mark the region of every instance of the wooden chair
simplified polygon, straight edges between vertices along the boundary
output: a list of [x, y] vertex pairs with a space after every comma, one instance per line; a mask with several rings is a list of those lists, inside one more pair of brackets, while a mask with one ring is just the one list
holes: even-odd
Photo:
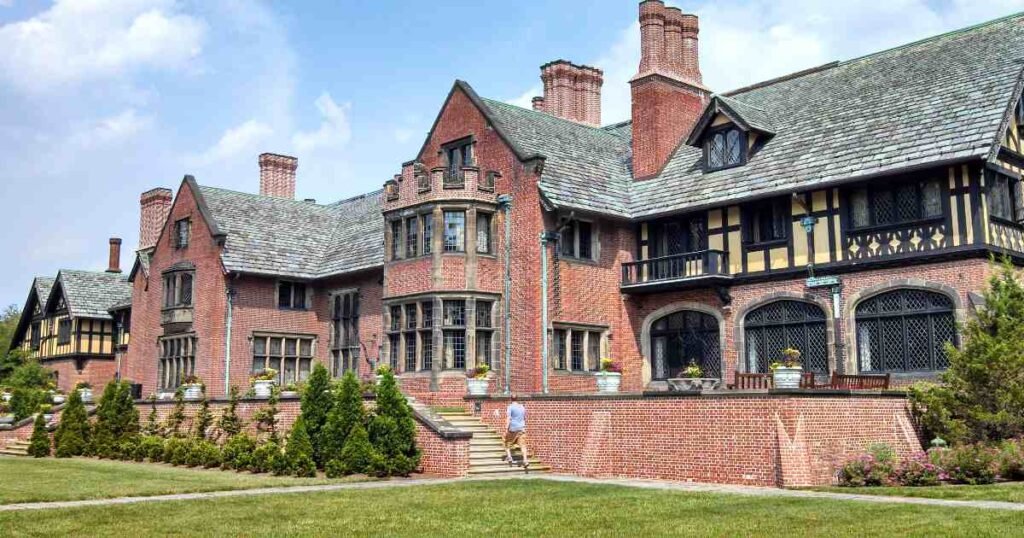
[[809, 389], [820, 388], [820, 386], [816, 384], [815, 375], [813, 372], [803, 372], [801, 376], [800, 385], [800, 389]]
[[861, 375], [839, 374], [833, 373], [831, 379], [831, 388], [836, 389], [859, 390], [885, 390], [889, 388], [890, 384], [890, 374], [878, 375]]
[[771, 389], [773, 386], [773, 381], [772, 374], [756, 373], [741, 373], [737, 372], [735, 375], [735, 381], [733, 387], [738, 390], [758, 390]]

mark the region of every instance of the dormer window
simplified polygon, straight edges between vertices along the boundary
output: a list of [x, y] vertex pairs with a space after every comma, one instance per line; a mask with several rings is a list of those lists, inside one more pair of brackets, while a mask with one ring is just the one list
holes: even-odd
[[734, 126], [730, 126], [709, 133], [705, 143], [706, 171], [709, 172], [741, 165], [745, 163], [746, 158], [747, 134]]

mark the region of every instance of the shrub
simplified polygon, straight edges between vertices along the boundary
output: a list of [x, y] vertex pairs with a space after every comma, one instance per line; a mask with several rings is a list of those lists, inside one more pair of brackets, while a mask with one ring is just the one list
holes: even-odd
[[957, 447], [939, 451], [939, 464], [947, 473], [951, 482], [974, 485], [981, 484], [989, 484], [995, 482], [996, 470], [996, 450], [980, 445], [965, 445]]
[[312, 457], [313, 447], [303, 418], [300, 414], [294, 425], [290, 434], [283, 459], [285, 463], [278, 466], [275, 472], [281, 474], [285, 474], [289, 472], [301, 477], [311, 477], [316, 475], [316, 465]]
[[325, 463], [322, 454], [323, 444], [322, 433], [330, 413], [334, 405], [334, 397], [332, 393], [330, 376], [326, 368], [320, 363], [316, 363], [308, 379], [308, 383], [302, 395], [300, 417], [303, 421], [311, 443], [312, 451], [311, 455], [316, 465], [321, 466]]
[[54, 436], [55, 453], [56, 457], [69, 457], [82, 455], [87, 453], [90, 430], [85, 406], [78, 391], [72, 391], [67, 404], [62, 413], [60, 422]]
[[239, 434], [242, 430], [244, 425], [237, 414], [237, 407], [239, 396], [239, 391], [236, 386], [232, 386], [229, 391], [229, 402], [218, 422], [218, 427], [223, 434], [229, 439]]
[[204, 390], [202, 399], [199, 410], [194, 418], [193, 429], [193, 435], [198, 439], [203, 440], [207, 439], [207, 432], [213, 421], [213, 418], [209, 408], [209, 402]]
[[209, 441], [203, 440], [194, 440], [189, 443], [186, 465], [190, 467], [204, 467], [209, 468], [218, 467], [221, 463], [221, 452], [215, 444]]
[[150, 411], [148, 415], [147, 422], [143, 432], [148, 435], [160, 435], [160, 427], [157, 418], [158, 417], [156, 403], [156, 399], [155, 395], [150, 395], [149, 399], [150, 405]]
[[49, 388], [52, 382], [53, 372], [49, 369], [44, 367], [36, 359], [29, 359], [18, 366], [14, 368], [6, 380], [6, 384], [12, 388], [41, 389], [45, 389]]
[[939, 485], [941, 480], [945, 478], [945, 473], [940, 467], [931, 462], [927, 455], [920, 455], [912, 458], [901, 461], [893, 472], [892, 481], [903, 486], [934, 486]]
[[28, 449], [28, 455], [36, 458], [40, 458], [49, 456], [51, 451], [50, 439], [46, 427], [46, 422], [42, 413], [36, 415]]
[[185, 413], [184, 390], [180, 386], [175, 393], [174, 399], [175, 403], [173, 408], [167, 419], [167, 424], [165, 429], [170, 436], [177, 437], [182, 437], [181, 427], [186, 417]]
[[839, 471], [839, 481], [841, 485], [854, 487], [887, 485], [892, 481], [891, 477], [895, 469], [896, 461], [895, 455], [891, 448], [883, 444], [873, 444], [867, 448], [867, 453], [847, 462]]
[[345, 469], [344, 465], [339, 458], [336, 457], [328, 461], [324, 468], [325, 474], [327, 478], [337, 478], [345, 476]]
[[252, 455], [256, 448], [256, 441], [251, 437], [244, 434], [239, 434], [230, 438], [223, 447], [222, 452], [222, 468], [241, 471], [247, 469]]
[[280, 447], [276, 441], [267, 441], [254, 450], [249, 461], [248, 470], [254, 473], [264, 473], [273, 471], [277, 465], [282, 465], [278, 460], [283, 457]]
[[383, 460], [375, 474], [387, 476], [397, 475], [406, 476], [418, 467], [420, 455], [415, 443], [415, 423], [407, 401], [398, 389], [394, 375], [390, 372], [385, 374], [379, 385], [376, 400], [376, 409], [368, 431], [371, 444]]
[[256, 423], [258, 432], [265, 434], [265, 439], [278, 445], [277, 420], [279, 397], [279, 390], [274, 387], [267, 401], [267, 404], [253, 415], [253, 419]]
[[340, 455], [333, 461], [334, 465], [333, 475], [338, 476], [360, 473], [365, 474], [376, 474], [381, 466], [380, 459], [369, 439], [367, 431], [361, 424], [357, 424], [352, 430]]
[[955, 444], [997, 441], [1024, 435], [1024, 376], [1019, 375], [1024, 369], [1024, 288], [1015, 276], [1012, 264], [1006, 259], [1001, 270], [990, 278], [988, 288], [984, 293], [985, 307], [964, 326], [964, 346], [958, 350], [949, 345], [949, 368], [942, 376], [943, 384], [929, 387], [925, 391], [911, 391], [912, 408], [926, 430], [926, 435], [941, 437]]
[[91, 450], [94, 455], [105, 458], [120, 458], [120, 444], [128, 438], [138, 435], [139, 429], [139, 418], [138, 411], [131, 396], [130, 384], [126, 382], [111, 381], [106, 386], [96, 409], [96, 420], [92, 431], [91, 442]]
[[41, 389], [25, 387], [15, 387], [12, 392], [12, 395], [9, 403], [10, 411], [14, 416], [15, 420], [18, 421], [29, 417], [38, 411], [41, 404], [47, 401], [47, 393]]
[[140, 440], [140, 437], [127, 437], [118, 444], [117, 451], [117, 455], [118, 459], [128, 461], [134, 459], [137, 451]]
[[177, 466], [185, 465], [188, 458], [189, 444], [187, 440], [175, 437], [166, 440], [164, 444], [162, 456], [162, 461]]
[[1002, 441], [998, 448], [999, 452], [997, 458], [997, 464], [1000, 477], [1006, 480], [1024, 480], [1024, 439]]
[[164, 440], [156, 436], [146, 435], [141, 437], [136, 449], [135, 460], [140, 462], [148, 459], [152, 462], [161, 462], [164, 448]]
[[321, 438], [322, 449], [321, 457], [325, 460], [330, 460], [339, 457], [344, 447], [346, 440], [354, 426], [364, 424], [366, 414], [359, 382], [353, 372], [347, 372], [343, 377], [340, 388], [335, 392], [335, 401], [329, 414]]

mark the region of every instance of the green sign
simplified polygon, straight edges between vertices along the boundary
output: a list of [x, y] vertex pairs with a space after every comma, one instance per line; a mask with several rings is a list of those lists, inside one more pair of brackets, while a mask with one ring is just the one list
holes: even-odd
[[838, 277], [834, 276], [824, 276], [822, 277], [811, 277], [806, 280], [806, 286], [810, 288], [833, 287], [841, 285]]

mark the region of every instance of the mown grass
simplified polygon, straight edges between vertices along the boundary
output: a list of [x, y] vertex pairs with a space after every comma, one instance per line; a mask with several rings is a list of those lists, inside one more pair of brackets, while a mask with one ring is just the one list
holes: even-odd
[[1013, 482], [1000, 484], [972, 486], [968, 485], [949, 485], [930, 487], [861, 487], [857, 488], [839, 487], [809, 488], [815, 491], [821, 491], [856, 494], [914, 497], [959, 500], [985, 500], [1024, 503], [1024, 482]]
[[267, 487], [335, 483], [345, 481], [310, 478], [279, 477], [229, 471], [180, 468], [162, 464], [137, 463], [88, 459], [38, 459], [0, 456], [0, 504], [31, 502], [76, 500], [130, 496], [148, 496], [165, 494], [244, 489]]
[[888, 536], [928, 537], [947, 536], [1008, 536], [1019, 530], [1022, 517], [1020, 512], [793, 498], [675, 492], [602, 485], [551, 482], [540, 480], [497, 480], [426, 486], [198, 500], [37, 511], [0, 513], [0, 536], [213, 536], [519, 536], [799, 536], [803, 537]]

